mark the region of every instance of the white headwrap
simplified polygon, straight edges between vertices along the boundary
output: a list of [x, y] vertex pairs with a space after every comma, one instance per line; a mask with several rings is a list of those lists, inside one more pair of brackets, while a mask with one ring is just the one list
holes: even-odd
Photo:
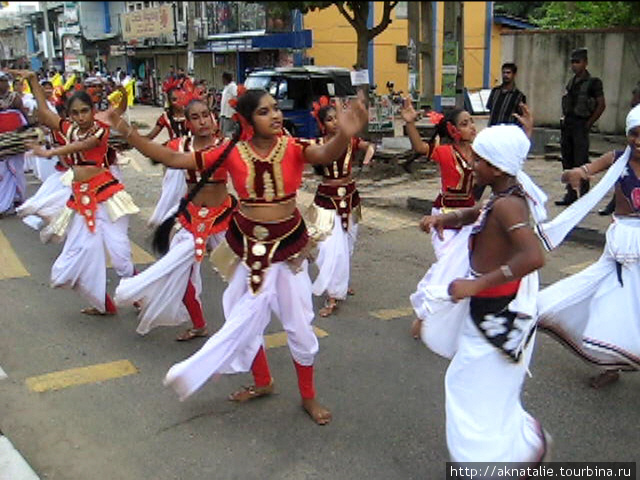
[[640, 104], [634, 107], [628, 114], [626, 120], [626, 135], [628, 135], [631, 129], [636, 128], [634, 127], [640, 126]]
[[527, 195], [527, 200], [535, 222], [538, 223], [545, 220], [547, 215], [544, 205], [548, 197], [531, 179], [522, 169], [530, 148], [530, 140], [518, 125], [497, 125], [483, 129], [473, 141], [472, 148], [476, 153], [498, 169], [510, 175], [515, 176]]
[[[630, 158], [631, 150], [628, 145], [624, 152], [609, 168], [601, 180], [585, 195], [572, 204], [551, 221], [538, 226], [538, 232], [547, 250], [551, 250], [559, 245], [567, 235], [609, 191], [623, 172]], [[636, 105], [628, 114], [626, 118], [626, 134], [628, 135], [631, 129], [640, 126], [640, 105]]]

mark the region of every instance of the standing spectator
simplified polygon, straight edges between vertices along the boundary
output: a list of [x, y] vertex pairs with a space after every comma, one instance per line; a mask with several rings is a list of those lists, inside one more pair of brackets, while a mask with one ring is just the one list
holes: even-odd
[[233, 107], [229, 104], [229, 100], [237, 98], [237, 85], [233, 80], [232, 74], [228, 72], [224, 72], [222, 75], [222, 79], [224, 87], [222, 93], [220, 109], [220, 127], [223, 136], [228, 137], [232, 136], [234, 129], [234, 122], [232, 118], [235, 111]]
[[165, 78], [165, 80], [172, 80], [176, 78], [175, 67], [172, 65], [170, 65], [169, 70]]
[[[563, 170], [567, 170], [587, 164], [589, 160], [589, 132], [591, 128], [605, 110], [605, 101], [601, 79], [591, 76], [587, 69], [588, 61], [587, 48], [578, 48], [571, 53], [571, 66], [574, 76], [567, 85], [565, 94], [562, 98], [561, 141], [561, 150]], [[566, 193], [563, 199], [555, 202], [556, 205], [563, 206], [569, 205], [577, 199], [577, 194], [570, 184], [566, 184]], [[580, 196], [586, 194], [590, 188], [588, 180], [582, 180], [580, 186]]]
[[522, 114], [520, 103], [526, 103], [526, 97], [521, 91], [516, 88], [515, 79], [517, 72], [517, 67], [515, 63], [504, 63], [501, 68], [502, 76], [502, 84], [492, 89], [487, 103], [487, 108], [490, 112], [490, 116], [488, 126], [500, 124], [516, 124], [518, 123], [513, 113]]

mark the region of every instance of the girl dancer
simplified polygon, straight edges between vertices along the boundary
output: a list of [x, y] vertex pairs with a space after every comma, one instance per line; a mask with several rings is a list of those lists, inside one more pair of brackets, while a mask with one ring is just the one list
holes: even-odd
[[[162, 223], [176, 208], [181, 198], [183, 198], [187, 192], [187, 187], [184, 172], [179, 169], [166, 168], [162, 184], [162, 194], [152, 214], [147, 223], [149, 227], [156, 227]], [[184, 103], [179, 102], [180, 96], [180, 92], [177, 86], [172, 85], [165, 85], [168, 102], [168, 107], [159, 117], [154, 127], [145, 137], [152, 140], [166, 127], [170, 140], [181, 138], [189, 133], [184, 114]]]
[[[320, 296], [327, 291], [327, 297], [324, 307], [317, 312], [323, 317], [330, 316], [337, 307], [337, 302], [353, 292], [349, 287], [350, 265], [357, 235], [357, 226], [361, 215], [359, 195], [351, 175], [353, 160], [357, 150], [367, 151], [364, 161], [367, 165], [375, 151], [373, 145], [354, 136], [342, 156], [330, 164], [315, 167], [316, 172], [322, 175], [323, 179], [318, 186], [314, 201], [307, 214], [310, 223], [309, 228], [310, 235], [319, 242], [316, 263], [320, 271], [312, 286], [313, 295]], [[313, 108], [322, 136], [317, 143], [324, 144], [338, 133], [336, 109], [325, 96]]]
[[[137, 332], [144, 335], [157, 326], [175, 326], [191, 320], [193, 326], [179, 335], [176, 340], [181, 341], [207, 336], [208, 332], [200, 298], [202, 288], [200, 265], [208, 246], [212, 248], [218, 245], [223, 239], [237, 201], [226, 192], [227, 173], [225, 168], [218, 168], [197, 193], [188, 195], [183, 201], [185, 205], [180, 209], [178, 230], [168, 246], [167, 238], [168, 232], [174, 225], [176, 215], [168, 217], [156, 237], [155, 246], [164, 256], [143, 272], [135, 276], [121, 281], [115, 293], [115, 301], [118, 306], [138, 302], [141, 307], [138, 317], [140, 321]], [[221, 141], [214, 135], [215, 127], [212, 115], [204, 100], [195, 97], [186, 106], [185, 113], [191, 136], [170, 140], [167, 147], [179, 152], [201, 152], [215, 147]], [[196, 170], [187, 170], [187, 181], [192, 189], [196, 184], [204, 168], [201, 163]]]
[[305, 144], [282, 134], [283, 116], [275, 99], [264, 90], [249, 90], [239, 97], [235, 107], [241, 127], [234, 137], [218, 148], [204, 153], [180, 153], [152, 143], [140, 136], [117, 115], [111, 117], [114, 127], [125, 132], [131, 144], [144, 154], [171, 167], [196, 169], [198, 162], [204, 162], [206, 168], [192, 194], [197, 193], [218, 166], [224, 164], [229, 172], [241, 202], [226, 233], [226, 241], [213, 252], [212, 258], [220, 272], [229, 275], [230, 283], [222, 298], [226, 321], [222, 328], [194, 355], [172, 367], [165, 378], [165, 384], [173, 387], [184, 400], [216, 373], [231, 373], [252, 370], [256, 385], [234, 392], [230, 400], [241, 402], [271, 394], [274, 388], [265, 353], [263, 333], [271, 318], [272, 311], [278, 315], [288, 335], [288, 342], [297, 373], [303, 408], [317, 424], [327, 424], [331, 419], [331, 412], [316, 400], [313, 378], [313, 362], [318, 349], [318, 342], [311, 325], [313, 318], [311, 284], [307, 271], [306, 255], [310, 245], [306, 227], [295, 202], [296, 192], [300, 185], [305, 161], [313, 164], [328, 163], [340, 156], [348, 146], [351, 138], [362, 128], [368, 116], [360, 99], [345, 111], [338, 107], [340, 131], [332, 140], [321, 146]]
[[[472, 117], [466, 110], [453, 109], [446, 116], [434, 117], [437, 123], [434, 135], [429, 143], [423, 142], [415, 125], [417, 115], [409, 99], [405, 99], [402, 114], [413, 149], [418, 153], [428, 156], [440, 166], [441, 190], [433, 204], [432, 215], [444, 214], [457, 211], [461, 208], [472, 207], [475, 203], [473, 187], [472, 153], [471, 144], [476, 135], [476, 128]], [[411, 332], [414, 338], [422, 337], [423, 341], [437, 352], [446, 352], [449, 346], [432, 343], [434, 338], [443, 338], [437, 333], [441, 328], [447, 330], [446, 320], [428, 316], [429, 302], [424, 289], [430, 284], [447, 284], [453, 279], [466, 274], [468, 270], [468, 238], [471, 230], [470, 226], [457, 225], [439, 232], [432, 232], [431, 240], [436, 257], [436, 261], [418, 284], [416, 292], [411, 295], [410, 299], [417, 316], [411, 327]], [[448, 139], [450, 143], [438, 145], [430, 153], [430, 147], [437, 135], [442, 139]], [[430, 217], [424, 216], [419, 227], [425, 231], [425, 220]], [[429, 325], [422, 323], [428, 317]]]
[[47, 108], [45, 94], [33, 71], [17, 71], [27, 80], [38, 103], [38, 112], [40, 120], [51, 129], [59, 131], [65, 140], [65, 145], [51, 150], [45, 150], [40, 147], [34, 149], [35, 154], [41, 156], [70, 156], [73, 172], [72, 195], [63, 211], [45, 230], [49, 229], [58, 239], [67, 236], [62, 252], [52, 267], [51, 280], [52, 287], [67, 287], [79, 291], [93, 306], [81, 311], [86, 314], [96, 315], [115, 314], [117, 309], [106, 291], [106, 268], [105, 247], [108, 251], [111, 261], [119, 277], [134, 275], [134, 268], [131, 258], [130, 243], [127, 235], [129, 216], [139, 211], [122, 185], [108, 169], [107, 158], [109, 127], [94, 119], [94, 108], [90, 97], [85, 91], [77, 91], [68, 100], [67, 109], [71, 120], [62, 119]]
[[640, 104], [630, 111], [626, 120], [627, 147], [624, 151], [610, 152], [591, 163], [564, 172], [561, 180], [577, 190], [580, 184], [598, 172], [608, 170], [596, 187], [565, 210], [552, 221], [540, 226], [539, 233], [547, 249], [558, 246], [571, 229], [589, 212], [614, 184], [616, 204], [612, 223], [607, 230], [604, 252], [598, 261], [581, 272], [559, 281], [541, 291], [538, 302], [541, 330], [551, 334], [582, 358], [602, 368], [602, 373], [590, 379], [592, 388], [601, 388], [619, 379], [619, 371], [635, 371], [640, 369], [640, 301], [638, 294], [640, 287]]

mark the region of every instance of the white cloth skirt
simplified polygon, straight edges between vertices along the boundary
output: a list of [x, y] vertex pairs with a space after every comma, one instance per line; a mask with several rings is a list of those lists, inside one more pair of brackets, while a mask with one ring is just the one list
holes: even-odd
[[308, 265], [305, 261], [300, 272], [295, 274], [286, 263], [280, 262], [273, 264], [266, 273], [261, 291], [255, 296], [248, 288], [248, 277], [249, 271], [243, 263], [239, 264], [223, 296], [223, 306], [226, 320], [222, 328], [205, 343], [200, 350], [185, 360], [171, 367], [165, 377], [164, 384], [173, 388], [182, 401], [200, 388], [214, 374], [226, 374], [249, 371], [256, 354], [264, 342], [263, 333], [270, 321], [272, 312], [279, 317], [287, 334], [287, 340], [293, 359], [300, 364], [306, 366], [312, 365], [318, 349], [318, 341], [311, 325], [314, 317], [312, 301], [311, 284], [308, 274]]
[[69, 227], [63, 250], [54, 263], [51, 273], [51, 286], [55, 288], [70, 288], [78, 291], [88, 300], [90, 304], [101, 312], [105, 312], [106, 282], [106, 259], [105, 248], [117, 274], [121, 277], [130, 277], [135, 269], [132, 262], [130, 242], [127, 234], [129, 221], [129, 215], [120, 216], [115, 222], [111, 220], [106, 206], [101, 202], [96, 211], [96, 225], [95, 232], [91, 234], [82, 215], [74, 214]]
[[153, 213], [148, 221], [148, 226], [153, 227], [157, 227], [168, 217], [176, 211], [180, 200], [187, 194], [187, 187], [185, 174], [184, 170], [167, 168], [162, 183], [162, 193]]
[[30, 168], [38, 179], [43, 182], [51, 175], [56, 171], [55, 166], [58, 160], [58, 157], [47, 158], [34, 155], [32, 152], [26, 152], [25, 155], [25, 166], [29, 161], [32, 167]]
[[326, 292], [329, 297], [341, 300], [346, 298], [349, 285], [351, 261], [357, 237], [358, 224], [353, 222], [353, 217], [349, 215], [349, 226], [348, 231], [344, 231], [339, 217], [335, 214], [333, 228], [331, 234], [318, 244], [318, 254], [316, 260], [319, 272], [312, 286], [313, 295], [320, 296]]
[[24, 154], [22, 154], [5, 157], [0, 160], [0, 213], [3, 213], [12, 208], [15, 201], [23, 202], [26, 192], [26, 179], [24, 171]]
[[[454, 305], [449, 302], [442, 303], [438, 297], [447, 298], [446, 288], [454, 279], [467, 277], [470, 268], [469, 259], [468, 241], [472, 226], [466, 226], [459, 230], [447, 229], [443, 231], [444, 240], [439, 239], [436, 232], [431, 232], [431, 239], [436, 259], [419, 283], [415, 292], [409, 297], [417, 317], [422, 320], [421, 331], [421, 339], [433, 352], [450, 359], [455, 352], [461, 326], [468, 305], [461, 301]], [[439, 286], [445, 290], [435, 297], [431, 291], [433, 286]], [[432, 209], [432, 216], [440, 213], [440, 209]]]
[[[186, 291], [189, 278], [193, 284], [196, 291], [196, 298], [200, 298], [202, 287], [200, 268], [200, 262], [195, 261], [195, 251], [194, 238], [191, 232], [182, 227], [172, 238], [169, 251], [146, 270], [132, 277], [122, 279], [116, 289], [114, 300], [117, 306], [131, 305], [136, 301], [140, 303], [141, 308], [138, 318], [140, 322], [136, 331], [142, 335], [159, 326], [177, 326], [190, 321], [190, 316], [182, 300]], [[208, 238], [208, 242], [214, 249], [224, 238], [225, 232], [220, 232]]]
[[[25, 218], [23, 221], [33, 228], [38, 229], [54, 220], [62, 211], [71, 195], [72, 191], [70, 186], [73, 174], [71, 171], [63, 172], [54, 170], [54, 173], [47, 177], [36, 193], [24, 202], [21, 206], [16, 209], [18, 215]], [[35, 223], [33, 217], [37, 217]]]
[[[614, 221], [607, 230], [605, 250], [598, 261], [580, 272], [557, 282], [541, 291], [538, 298], [539, 326], [559, 339], [585, 360], [608, 369], [640, 370], [640, 282], [640, 218], [614, 217]], [[616, 261], [621, 264], [622, 286], [619, 281], [616, 269]]]
[[446, 426], [447, 443], [451, 459], [455, 462], [521, 462], [540, 461], [544, 451], [544, 438], [540, 424], [523, 409], [520, 398], [523, 385], [535, 339], [531, 339], [518, 363], [514, 363], [500, 350], [494, 346], [483, 336], [468, 313], [463, 323], [457, 351], [448, 367], [445, 379]]

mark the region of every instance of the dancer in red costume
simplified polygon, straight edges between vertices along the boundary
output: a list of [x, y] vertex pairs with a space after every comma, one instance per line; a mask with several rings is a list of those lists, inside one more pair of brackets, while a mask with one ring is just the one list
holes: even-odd
[[[357, 236], [358, 223], [361, 217], [360, 200], [356, 185], [351, 175], [353, 161], [358, 150], [367, 151], [363, 164], [369, 163], [375, 151], [373, 145], [354, 136], [347, 148], [339, 158], [330, 164], [315, 167], [316, 172], [322, 175], [322, 181], [318, 186], [314, 200], [308, 211], [309, 230], [313, 238], [319, 241], [316, 263], [319, 271], [312, 287], [314, 295], [321, 296], [326, 292], [327, 296], [324, 307], [317, 312], [323, 317], [331, 315], [337, 307], [339, 301], [346, 299], [347, 294], [354, 294], [349, 285], [351, 260]], [[323, 96], [318, 103], [314, 104], [314, 115], [318, 123], [322, 136], [318, 141], [319, 145], [328, 142], [338, 131], [336, 108]]]
[[[134, 277], [122, 280], [116, 290], [115, 299], [117, 305], [132, 304], [137, 301], [140, 305], [138, 333], [145, 334], [157, 326], [176, 326], [190, 320], [193, 325], [178, 336], [177, 341], [184, 341], [209, 335], [200, 298], [202, 287], [200, 267], [207, 248], [214, 248], [223, 240], [233, 211], [237, 203], [236, 199], [228, 194], [226, 186], [227, 178], [226, 169], [220, 168], [207, 181], [200, 191], [188, 201], [178, 217], [178, 228], [169, 245], [155, 243], [157, 248], [164, 256], [143, 272]], [[171, 140], [167, 146], [173, 150], [180, 152], [201, 151], [216, 147], [221, 140], [215, 135], [216, 128], [212, 115], [205, 101], [196, 96], [187, 96], [182, 100], [188, 102], [184, 112], [191, 135]], [[203, 164], [197, 170], [187, 170], [187, 182], [191, 187], [195, 186], [203, 170]], [[175, 217], [171, 217], [166, 221], [167, 228], [173, 228]]]
[[70, 159], [73, 172], [72, 195], [63, 211], [47, 228], [57, 238], [67, 237], [62, 251], [52, 267], [51, 282], [52, 287], [66, 287], [79, 291], [92, 305], [82, 313], [94, 315], [115, 314], [117, 309], [106, 291], [106, 263], [105, 248], [118, 275], [122, 277], [132, 276], [135, 272], [128, 235], [129, 215], [140, 212], [123, 186], [109, 169], [107, 155], [108, 149], [109, 127], [93, 118], [95, 113], [91, 99], [85, 91], [78, 91], [69, 98], [67, 106], [70, 120], [62, 119], [47, 107], [45, 93], [33, 71], [15, 71], [27, 80], [38, 103], [38, 115], [41, 122], [64, 137], [65, 145], [57, 148], [46, 150], [41, 147], [34, 148], [34, 153], [41, 157], [65, 156]]
[[125, 133], [131, 144], [146, 155], [171, 167], [196, 169], [198, 162], [203, 162], [206, 167], [198, 184], [188, 195], [195, 195], [213, 172], [222, 164], [228, 169], [240, 201], [226, 235], [226, 241], [211, 254], [220, 273], [228, 275], [230, 283], [224, 294], [223, 303], [226, 321], [222, 328], [194, 355], [172, 367], [165, 378], [165, 384], [172, 386], [183, 399], [195, 392], [214, 374], [252, 371], [255, 385], [231, 394], [231, 400], [240, 402], [272, 394], [274, 387], [265, 354], [263, 333], [270, 321], [272, 311], [278, 315], [288, 335], [288, 342], [296, 370], [303, 408], [317, 424], [328, 424], [332, 413], [316, 400], [312, 366], [319, 346], [311, 324], [314, 317], [310, 281], [307, 270], [307, 254], [310, 244], [305, 224], [296, 206], [296, 193], [301, 183], [304, 163], [320, 164], [329, 163], [339, 157], [349, 145], [350, 140], [365, 124], [368, 116], [361, 100], [355, 101], [348, 110], [338, 107], [339, 133], [325, 145], [313, 145], [282, 135], [283, 116], [275, 99], [264, 90], [249, 90], [238, 98], [236, 109], [241, 127], [231, 140], [214, 149], [204, 152], [180, 153], [150, 142], [139, 135], [117, 115], [112, 114], [110, 120], [115, 128]]

